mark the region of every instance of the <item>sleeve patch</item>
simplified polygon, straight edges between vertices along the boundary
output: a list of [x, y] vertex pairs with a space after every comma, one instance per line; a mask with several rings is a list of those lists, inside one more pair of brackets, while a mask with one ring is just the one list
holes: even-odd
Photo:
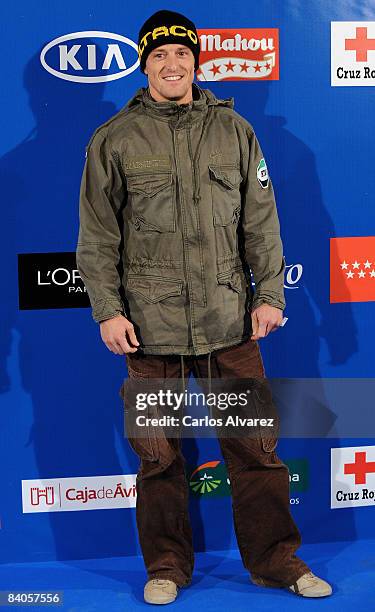
[[257, 178], [262, 188], [266, 189], [268, 187], [269, 179], [268, 171], [266, 163], [264, 158], [261, 158], [257, 167]]

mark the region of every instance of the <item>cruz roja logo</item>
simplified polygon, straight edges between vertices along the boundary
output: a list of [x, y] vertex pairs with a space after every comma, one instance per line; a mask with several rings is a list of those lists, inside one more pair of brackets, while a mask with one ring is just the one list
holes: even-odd
[[362, 22], [331, 22], [331, 86], [375, 86], [375, 22]]
[[74, 82], [87, 83], [96, 83], [114, 80], [127, 76], [139, 66], [138, 47], [136, 43], [124, 36], [108, 32], [96, 31], [83, 31], [66, 34], [51, 41], [40, 52], [40, 61], [45, 70], [57, 78]]
[[375, 501], [375, 446], [365, 446], [361, 447], [331, 448], [331, 508], [339, 508], [357, 506], [374, 505]]

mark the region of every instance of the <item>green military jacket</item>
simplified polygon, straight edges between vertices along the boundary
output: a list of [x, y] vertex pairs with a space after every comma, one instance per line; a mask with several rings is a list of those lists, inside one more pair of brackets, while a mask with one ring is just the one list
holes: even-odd
[[[212, 92], [193, 83], [193, 102], [180, 105], [176, 101], [157, 102], [151, 97], [148, 88], [140, 88], [122, 109], [94, 132], [86, 148], [86, 158], [80, 189], [80, 227], [76, 254], [78, 270], [89, 295], [94, 320], [100, 322], [122, 312], [132, 323], [144, 354], [199, 355], [240, 343], [252, 334], [251, 311], [264, 302], [284, 310], [284, 276], [285, 264], [273, 188], [259, 143], [251, 125], [234, 110], [234, 99], [218, 99]], [[255, 291], [251, 280], [249, 267], [255, 282]]]

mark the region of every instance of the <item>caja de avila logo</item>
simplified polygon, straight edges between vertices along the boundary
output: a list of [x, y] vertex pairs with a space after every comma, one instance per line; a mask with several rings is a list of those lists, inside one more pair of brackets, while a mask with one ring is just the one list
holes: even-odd
[[139, 66], [138, 47], [136, 43], [127, 37], [113, 33], [101, 31], [81, 31], [63, 35], [54, 39], [44, 46], [40, 54], [40, 61], [45, 70], [57, 78], [74, 82], [85, 83], [96, 83], [114, 80], [127, 76]]

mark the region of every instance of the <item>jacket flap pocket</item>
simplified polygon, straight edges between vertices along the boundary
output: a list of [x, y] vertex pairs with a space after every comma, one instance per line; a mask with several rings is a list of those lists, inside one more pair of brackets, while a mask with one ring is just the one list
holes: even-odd
[[239, 168], [233, 165], [217, 165], [209, 164], [209, 168], [211, 173], [215, 179], [227, 187], [232, 189], [237, 188], [240, 184], [242, 180], [242, 176]]
[[220, 284], [224, 284], [229, 286], [238, 293], [241, 293], [242, 289], [242, 278], [239, 270], [234, 270], [226, 272], [217, 274], [217, 282]]
[[152, 277], [139, 277], [135, 278], [128, 278], [126, 289], [139, 295], [148, 303], [156, 303], [168, 297], [181, 295], [183, 286], [183, 282], [178, 280], [171, 279], [169, 280]]
[[168, 186], [172, 184], [172, 172], [164, 172], [162, 173], [135, 175], [127, 176], [127, 188], [130, 193], [132, 192], [141, 194], [147, 197], [152, 197]]

